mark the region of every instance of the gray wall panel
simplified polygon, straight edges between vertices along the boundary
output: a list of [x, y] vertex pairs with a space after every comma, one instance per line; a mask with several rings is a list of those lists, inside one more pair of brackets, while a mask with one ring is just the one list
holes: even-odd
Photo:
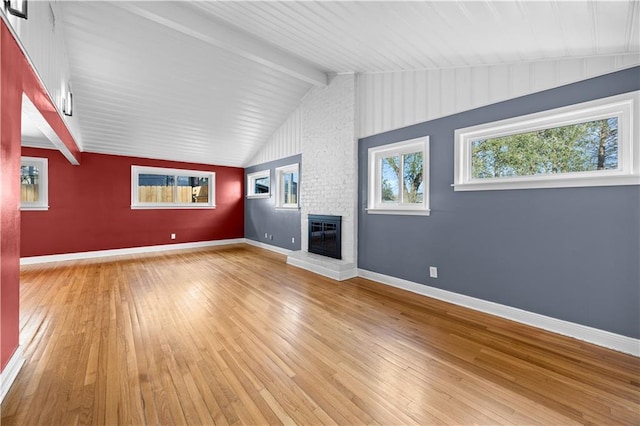
[[[275, 168], [296, 163], [300, 163], [300, 173], [302, 173], [302, 155], [296, 155], [274, 161], [253, 166], [245, 169], [245, 182], [248, 174], [269, 169], [271, 174], [271, 197], [267, 198], [245, 199], [245, 237], [259, 242], [291, 250], [301, 250], [301, 245], [301, 217], [300, 210], [288, 210], [276, 209], [274, 192], [275, 178]], [[295, 238], [295, 243], [291, 242], [291, 238]]]
[[[455, 129], [550, 109], [640, 89], [640, 67], [630, 69], [369, 137], [359, 140], [359, 228], [358, 267], [411, 281], [640, 339], [640, 186], [630, 186], [455, 192], [451, 186], [453, 179], [454, 134]], [[431, 163], [431, 217], [368, 215], [365, 210], [367, 203], [367, 148], [413, 138], [430, 135]], [[428, 266], [438, 266], [439, 279], [428, 278]]]

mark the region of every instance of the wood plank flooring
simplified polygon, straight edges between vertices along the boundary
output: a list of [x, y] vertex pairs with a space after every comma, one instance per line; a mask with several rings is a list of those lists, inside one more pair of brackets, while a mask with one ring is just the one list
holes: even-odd
[[27, 266], [21, 272], [21, 342], [27, 361], [1, 407], [1, 425], [148, 424], [385, 424], [640, 424], [640, 359], [358, 278], [339, 283], [285, 264], [285, 257], [243, 244], [209, 249]]

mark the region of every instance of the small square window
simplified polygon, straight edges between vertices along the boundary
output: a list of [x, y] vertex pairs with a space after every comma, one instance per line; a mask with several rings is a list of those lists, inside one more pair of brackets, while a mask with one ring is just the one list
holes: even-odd
[[290, 166], [281, 167], [276, 169], [277, 192], [276, 207], [281, 208], [293, 208], [297, 209], [299, 206], [299, 164], [288, 165]]
[[428, 137], [425, 137], [382, 146], [369, 149], [369, 189], [368, 212], [374, 214], [402, 214], [429, 215], [428, 192]]
[[266, 198], [270, 196], [270, 170], [258, 171], [260, 172], [251, 173], [247, 175], [247, 198]]
[[21, 157], [21, 173], [20, 177], [21, 189], [21, 210], [48, 210], [48, 159], [44, 158], [26, 157]]

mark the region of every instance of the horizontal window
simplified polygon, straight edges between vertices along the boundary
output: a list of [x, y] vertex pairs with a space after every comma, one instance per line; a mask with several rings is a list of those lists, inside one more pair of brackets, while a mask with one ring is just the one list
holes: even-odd
[[539, 113], [457, 130], [455, 134], [455, 190], [478, 190], [640, 184], [637, 123], [632, 122], [635, 110], [637, 115], [638, 92], [634, 92]]
[[428, 137], [416, 139], [370, 148], [368, 152], [369, 170], [369, 189], [368, 214], [416, 214], [429, 215], [428, 144]]
[[138, 166], [132, 166], [132, 195], [131, 208], [215, 208], [215, 173], [211, 172]]
[[20, 176], [21, 192], [21, 210], [48, 210], [48, 158], [25, 157], [21, 157], [21, 172]]
[[260, 172], [251, 173], [247, 175], [247, 197], [252, 198], [262, 198], [270, 196], [270, 170], [258, 171]]

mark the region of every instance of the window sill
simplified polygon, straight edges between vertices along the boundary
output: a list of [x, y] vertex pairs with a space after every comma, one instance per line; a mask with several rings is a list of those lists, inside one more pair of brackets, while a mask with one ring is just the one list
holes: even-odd
[[640, 185], [640, 176], [636, 175], [627, 175], [619, 176], [599, 176], [547, 179], [539, 179], [523, 178], [519, 180], [514, 179], [497, 181], [497, 180], [484, 182], [480, 181], [469, 183], [453, 184], [454, 191], [470, 191], [493, 190], [527, 189], [548, 188], [583, 187], [608, 186], [633, 185]]
[[275, 207], [276, 210], [293, 211], [298, 210], [301, 208], [298, 206], [279, 206]]
[[49, 206], [21, 206], [20, 210], [23, 211], [47, 211], [49, 210]]
[[426, 216], [430, 216], [430, 209], [419, 209], [421, 210], [413, 209], [380, 209], [368, 208], [366, 210], [368, 214], [389, 215], [403, 215]]
[[247, 199], [259, 199], [270, 198], [271, 196], [271, 194], [267, 194], [269, 193], [265, 194], [249, 195], [246, 196]]
[[175, 205], [131, 205], [131, 210], [139, 209], [143, 210], [147, 209], [184, 209], [188, 210], [195, 209], [214, 209], [217, 207], [214, 205], [182, 205], [177, 204]]

